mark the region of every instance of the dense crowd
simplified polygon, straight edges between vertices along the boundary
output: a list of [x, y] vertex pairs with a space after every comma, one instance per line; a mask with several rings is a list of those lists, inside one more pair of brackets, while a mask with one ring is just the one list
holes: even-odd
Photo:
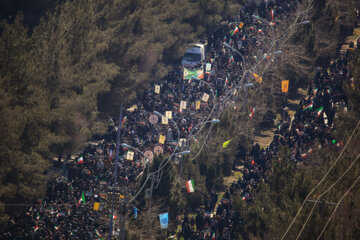
[[[334, 135], [335, 130], [333, 123], [336, 116], [336, 112], [343, 111], [347, 111], [347, 99], [342, 87], [344, 82], [351, 86], [353, 79], [349, 70], [349, 63], [356, 49], [360, 49], [360, 37], [355, 45], [352, 41], [349, 45], [349, 49], [336, 58], [329, 68], [316, 68], [317, 73], [314, 80], [309, 83], [307, 97], [302, 98], [292, 119], [285, 108], [280, 122], [276, 131], [273, 139], [269, 146], [262, 150], [257, 143], [247, 155], [244, 161], [243, 177], [231, 184], [230, 188], [223, 196], [215, 210], [214, 206], [218, 199], [213, 193], [207, 197], [204, 204], [205, 209], [199, 210], [198, 214], [190, 219], [186, 216], [181, 221], [181, 229], [172, 237], [180, 240], [181, 236], [184, 240], [191, 239], [197, 240], [204, 239], [219, 239], [224, 240], [237, 239], [233, 231], [242, 224], [241, 218], [241, 214], [233, 210], [232, 203], [232, 196], [236, 193], [240, 194], [242, 200], [251, 204], [253, 197], [250, 191], [255, 188], [260, 181], [266, 181], [265, 173], [272, 170], [272, 162], [278, 151], [280, 146], [287, 146], [290, 150], [290, 160], [298, 166], [304, 164], [318, 148], [331, 145], [336, 148], [343, 145], [342, 141], [338, 142]], [[318, 141], [319, 145], [314, 145]]]
[[[202, 79], [184, 80], [181, 67], [177, 67], [162, 81], [154, 84], [140, 96], [131, 110], [126, 110], [125, 116], [122, 120], [122, 130], [121, 141], [131, 146], [129, 149], [121, 148], [119, 162], [119, 175], [116, 183], [123, 188], [118, 191], [123, 194], [124, 188], [129, 196], [136, 194], [135, 183], [138, 176], [143, 174], [147, 163], [144, 154], [150, 162], [155, 154], [176, 152], [180, 139], [184, 139], [188, 142], [192, 140], [192, 133], [197, 131], [202, 123], [223, 110], [226, 103], [231, 102], [244, 83], [242, 76], [247, 67], [255, 64], [259, 59], [266, 58], [265, 50], [270, 46], [269, 40], [280, 21], [297, 9], [297, 1], [287, 1], [277, 0], [262, 2], [259, 8], [251, 7], [242, 7], [238, 15], [226, 24], [222, 24], [208, 39], [206, 62], [211, 64], [211, 72]], [[2, 239], [101, 239], [108, 230], [111, 205], [109, 192], [114, 184], [114, 175], [117, 126], [112, 124], [103, 138], [97, 145], [89, 144], [80, 155], [73, 159], [68, 159], [62, 162], [62, 176], [49, 184], [45, 197], [38, 203], [27, 209], [26, 214], [11, 219]], [[350, 78], [347, 63], [348, 56], [344, 55], [333, 63], [328, 73], [325, 69], [319, 70], [313, 83], [309, 88], [309, 98], [301, 101], [299, 108], [292, 120], [287, 116], [282, 120], [271, 145], [262, 151], [256, 144], [245, 162], [243, 178], [232, 184], [229, 191], [225, 193], [220, 203], [216, 208], [217, 196], [213, 191], [206, 199], [205, 210], [192, 219], [185, 218], [182, 223], [182, 232], [177, 234], [187, 239], [234, 239], [233, 233], [235, 224], [240, 224], [240, 215], [233, 210], [231, 197], [234, 192], [239, 192], [245, 201], [252, 202], [251, 190], [260, 181], [265, 178], [265, 172], [271, 168], [271, 160], [280, 145], [288, 145], [292, 150], [291, 159], [300, 164], [310, 151], [314, 140], [318, 139], [324, 144], [332, 143], [332, 126], [336, 105], [346, 106], [346, 99], [341, 90], [342, 82]], [[171, 111], [171, 118], [164, 118], [153, 112], [156, 111], [165, 115], [166, 111]], [[224, 46], [224, 42], [234, 48], [237, 53]], [[319, 116], [314, 109], [324, 107]], [[182, 101], [186, 103], [186, 107], [180, 105]], [[254, 18], [254, 15], [265, 19]], [[207, 94], [209, 98], [203, 97]], [[312, 108], [307, 107], [312, 104]]]

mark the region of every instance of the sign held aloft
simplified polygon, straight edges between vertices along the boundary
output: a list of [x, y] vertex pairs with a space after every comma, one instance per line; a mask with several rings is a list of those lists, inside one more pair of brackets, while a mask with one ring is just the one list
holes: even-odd
[[281, 83], [281, 89], [283, 93], [284, 93], [288, 92], [289, 82], [289, 80], [283, 80]]

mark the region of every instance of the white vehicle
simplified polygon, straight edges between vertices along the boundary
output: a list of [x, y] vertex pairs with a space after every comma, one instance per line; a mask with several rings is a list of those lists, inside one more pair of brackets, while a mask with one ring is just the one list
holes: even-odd
[[205, 61], [205, 44], [199, 43], [195, 44], [190, 45], [191, 48], [187, 49], [185, 54], [182, 59], [181, 65], [184, 67], [188, 67], [192, 68], [201, 65], [201, 68], [203, 68], [203, 65]]

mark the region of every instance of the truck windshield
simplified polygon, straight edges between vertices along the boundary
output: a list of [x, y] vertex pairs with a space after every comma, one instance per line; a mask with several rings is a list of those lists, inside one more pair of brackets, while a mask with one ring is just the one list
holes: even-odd
[[201, 54], [191, 53], [186, 53], [184, 56], [184, 60], [191, 62], [201, 62]]

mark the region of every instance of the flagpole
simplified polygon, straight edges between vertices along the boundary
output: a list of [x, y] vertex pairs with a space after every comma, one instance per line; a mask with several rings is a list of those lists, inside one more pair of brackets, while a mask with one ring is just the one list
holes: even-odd
[[118, 164], [119, 155], [120, 143], [121, 134], [122, 110], [122, 104], [121, 102], [120, 107], [119, 125], [117, 133], [116, 146], [117, 146], [116, 151], [115, 167], [114, 180], [113, 186], [112, 191], [113, 189], [112, 198], [112, 204], [110, 220], [109, 233], [109, 238], [107, 239], [111, 240], [112, 236], [113, 226], [114, 206], [115, 202], [115, 189], [117, 184], [117, 180], [118, 168], [117, 170]]

